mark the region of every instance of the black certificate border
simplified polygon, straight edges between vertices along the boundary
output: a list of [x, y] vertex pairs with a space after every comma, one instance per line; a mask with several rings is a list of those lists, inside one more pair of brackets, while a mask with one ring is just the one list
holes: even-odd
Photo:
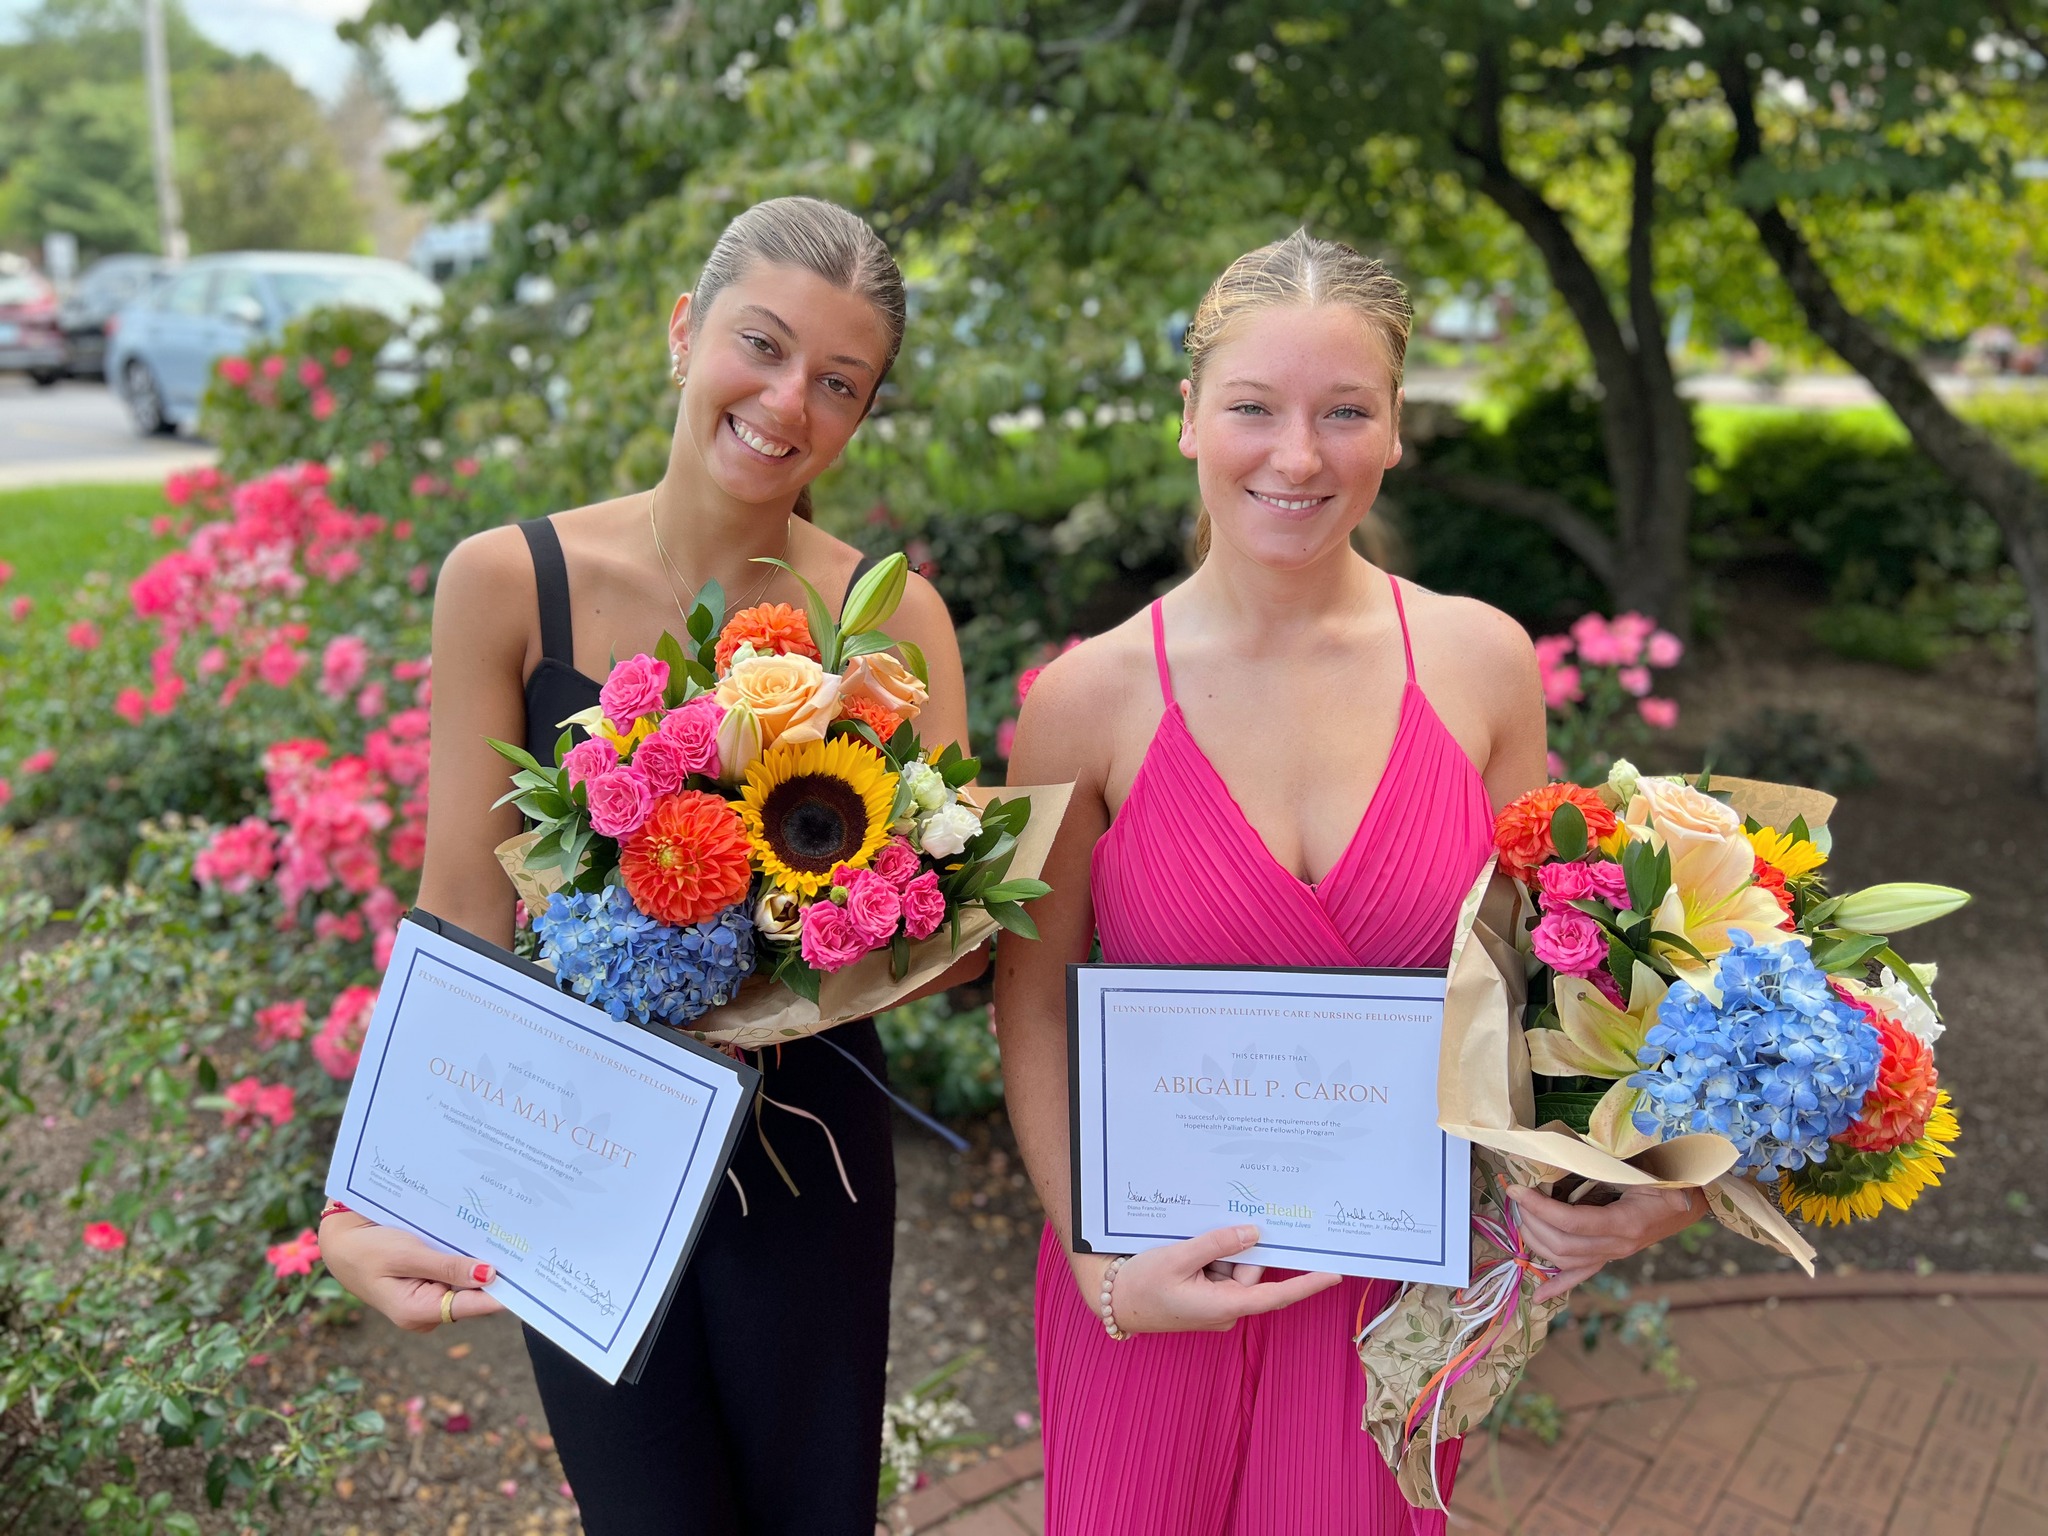
[[[736, 1080], [740, 1100], [726, 1127], [715, 1161], [720, 1172], [708, 1180], [675, 1262], [637, 1344], [620, 1371], [619, 1382], [637, 1385], [707, 1222], [712, 1204], [722, 1191], [722, 1172], [728, 1165], [746, 1119], [746, 1113], [761, 1079], [758, 1069], [683, 1034], [636, 1020], [623, 1021], [629, 1024], [695, 1056]], [[486, 959], [541, 983], [573, 1003], [580, 1001], [571, 994], [560, 992], [555, 975], [545, 968], [417, 906], [403, 918]], [[546, 1309], [546, 1302], [534, 1297]]]
[[[1448, 980], [1448, 967], [1312, 967], [1217, 965], [1161, 965], [1138, 962], [1070, 962], [1067, 966], [1067, 1017], [1070, 1180], [1069, 1245], [1074, 1253], [1119, 1254], [1128, 1250], [1093, 1247], [1083, 1234], [1081, 1216], [1084, 1205], [1083, 1162], [1081, 1154], [1081, 1104], [1080, 1071], [1081, 1028], [1079, 990], [1082, 972], [1140, 971], [1191, 976], [1228, 976], [1245, 974], [1368, 977], [1423, 976]], [[1438, 1128], [1442, 1141], [1440, 1218], [1448, 1202], [1450, 1135]], [[1449, 1230], [1440, 1233], [1439, 1266], [1449, 1252]], [[1415, 1262], [1393, 1256], [1345, 1255], [1362, 1258], [1386, 1257], [1391, 1262]], [[1330, 1250], [1292, 1249], [1307, 1255]], [[1286, 1248], [1261, 1242], [1261, 1246]]]

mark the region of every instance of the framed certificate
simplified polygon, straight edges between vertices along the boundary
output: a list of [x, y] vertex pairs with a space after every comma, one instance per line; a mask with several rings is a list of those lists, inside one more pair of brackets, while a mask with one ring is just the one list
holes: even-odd
[[551, 973], [418, 910], [402, 922], [353, 1078], [327, 1180], [326, 1193], [379, 1222], [406, 1228], [438, 1248], [493, 1263], [498, 1275], [488, 1289], [514, 1313], [609, 1382], [636, 1380], [722, 1179], [759, 1073], [682, 1035], [616, 1020], [554, 987]]
[[1073, 1238], [1078, 1251], [1125, 1254], [1157, 1247], [1235, 1222], [1258, 1227], [1262, 1239], [1245, 1260], [1284, 1268], [1460, 1286], [1469, 1280], [1470, 1147], [1437, 1125], [1437, 1082], [1445, 987], [1443, 970], [1322, 970], [1075, 965], [1069, 967], [1069, 1055]]

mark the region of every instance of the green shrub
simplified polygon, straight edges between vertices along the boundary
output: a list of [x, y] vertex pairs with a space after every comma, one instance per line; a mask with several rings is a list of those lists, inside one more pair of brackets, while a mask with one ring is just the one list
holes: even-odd
[[1708, 749], [1707, 760], [1715, 773], [1805, 786], [1833, 793], [1866, 787], [1874, 783], [1877, 776], [1864, 747], [1813, 711], [1782, 711], [1766, 706], [1739, 726], [1716, 735]]
[[1900, 607], [1886, 608], [1867, 603], [1845, 602], [1832, 605], [1813, 614], [1808, 622], [1809, 633], [1821, 644], [1844, 658], [1873, 662], [1909, 671], [1927, 671], [1935, 665], [1943, 652], [1943, 636], [1919, 616]]
[[887, 1012], [876, 1018], [893, 1087], [940, 1116], [954, 1118], [983, 1114], [1001, 1105], [1003, 1094], [999, 1054], [986, 1007], [957, 1008], [944, 993]]

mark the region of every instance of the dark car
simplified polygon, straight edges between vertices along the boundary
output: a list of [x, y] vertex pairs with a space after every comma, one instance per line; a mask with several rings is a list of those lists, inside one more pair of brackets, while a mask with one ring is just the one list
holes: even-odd
[[279, 337], [288, 322], [317, 308], [344, 306], [374, 309], [400, 320], [440, 307], [441, 292], [432, 282], [400, 263], [369, 257], [299, 253], [246, 252], [195, 257], [120, 310], [106, 345], [104, 377], [126, 399], [137, 430], [147, 435], [194, 424], [215, 361]]
[[109, 326], [119, 309], [146, 291], [166, 270], [165, 262], [152, 255], [126, 254], [102, 258], [88, 267], [68, 294], [60, 302], [58, 314], [66, 350], [65, 372], [72, 376], [102, 377]]
[[38, 386], [50, 386], [63, 376], [65, 355], [57, 318], [58, 300], [54, 287], [37, 273], [27, 270], [0, 271], [0, 372], [26, 372]]

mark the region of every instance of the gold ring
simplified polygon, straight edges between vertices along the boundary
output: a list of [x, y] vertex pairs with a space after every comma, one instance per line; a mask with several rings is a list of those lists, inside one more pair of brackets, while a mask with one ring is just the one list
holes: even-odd
[[443, 1293], [440, 1306], [440, 1313], [442, 1322], [452, 1324], [455, 1320], [454, 1313], [455, 1291], [451, 1289]]

